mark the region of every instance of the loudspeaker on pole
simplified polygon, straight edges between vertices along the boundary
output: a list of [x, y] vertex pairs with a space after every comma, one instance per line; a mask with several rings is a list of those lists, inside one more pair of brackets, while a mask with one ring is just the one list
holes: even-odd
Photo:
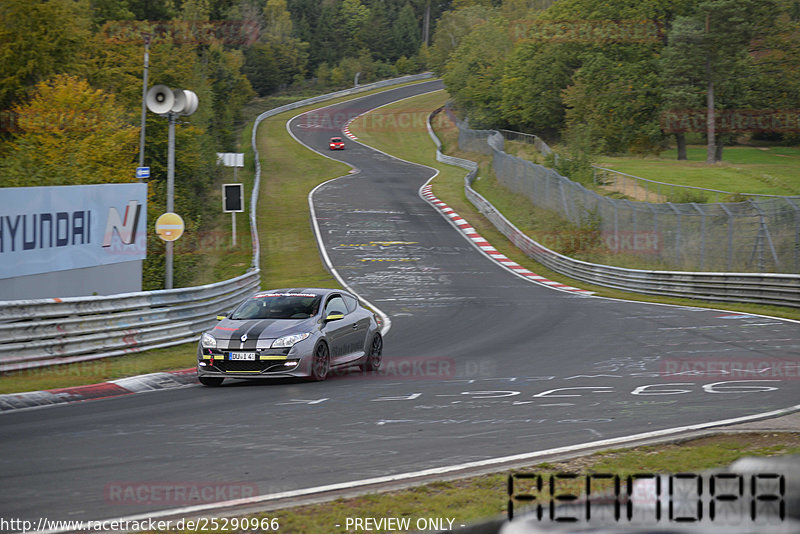
[[186, 116], [193, 114], [196, 110], [199, 102], [197, 95], [192, 91], [188, 90], [174, 89], [173, 91], [174, 97], [174, 102], [171, 108], [171, 111], [178, 114]]
[[147, 92], [146, 99], [147, 108], [152, 112], [158, 114], [165, 114], [171, 111], [175, 103], [175, 97], [173, 91], [168, 87], [164, 85], [155, 85]]

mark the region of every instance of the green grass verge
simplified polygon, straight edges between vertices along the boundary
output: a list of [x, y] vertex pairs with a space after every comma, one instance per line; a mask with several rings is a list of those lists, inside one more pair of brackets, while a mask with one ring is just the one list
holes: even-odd
[[[600, 296], [628, 300], [720, 309], [800, 320], [800, 310], [794, 308], [730, 302], [714, 302], [683, 298], [660, 297], [616, 290], [577, 281], [550, 270], [526, 256], [501, 233], [464, 196], [464, 170], [435, 161], [435, 148], [425, 129], [413, 128], [398, 130], [369, 127], [375, 124], [387, 123], [387, 119], [379, 120], [365, 116], [353, 123], [350, 130], [363, 142], [407, 160], [432, 166], [441, 172], [432, 182], [433, 192], [463, 217], [467, 219], [475, 229], [503, 254], [534, 272], [555, 281], [593, 291]], [[500, 186], [495, 186], [496, 182], [491, 180], [490, 158], [481, 154], [460, 151], [457, 146], [457, 131], [452, 123], [441, 114], [434, 122], [434, 128], [443, 145], [443, 151], [450, 155], [479, 162], [481, 179], [476, 182], [475, 188], [491, 202], [510, 220], [516, 224], [522, 220], [521, 226], [540, 225], [546, 232], [563, 230], [563, 222], [555, 219], [531, 221], [531, 213], [536, 211], [530, 201]], [[449, 98], [445, 92], [441, 91], [400, 102], [383, 108], [375, 113], [406, 115], [428, 113], [442, 105]], [[405, 121], [413, 124], [418, 121]]]
[[0, 378], [0, 394], [35, 391], [92, 384], [126, 377], [155, 372], [189, 368], [195, 365], [196, 344], [190, 343], [111, 358], [102, 359], [64, 365], [26, 369], [4, 373]]
[[676, 159], [677, 155], [674, 149], [662, 153], [660, 157], [601, 157], [596, 161], [597, 165], [652, 180], [679, 185], [685, 185], [738, 193], [770, 194], [779, 195], [800, 195], [800, 148], [779, 146], [764, 147], [742, 146], [725, 147], [723, 151], [723, 162], [712, 165], [705, 164], [706, 148], [699, 146], [690, 146], [687, 151], [688, 161], [680, 161]]
[[[274, 510], [248, 516], [261, 519], [276, 518], [282, 533], [298, 533], [345, 532], [346, 518], [409, 518], [414, 532], [417, 519], [425, 518], [449, 518], [454, 520], [454, 526], [479, 522], [507, 514], [507, 490], [508, 476], [512, 470], [493, 474], [438, 481], [407, 489], [340, 499], [324, 503]], [[535, 473], [545, 475], [560, 473], [570, 473], [582, 476], [592, 472], [617, 474], [621, 476], [638, 472], [663, 473], [692, 473], [725, 466], [739, 458], [747, 456], [768, 456], [800, 453], [800, 433], [773, 433], [724, 434], [684, 442], [605, 451], [557, 462], [535, 464], [513, 470], [514, 473]], [[384, 532], [400, 532], [392, 529]]]
[[[333, 100], [281, 114], [261, 123], [258, 139], [262, 170], [257, 219], [261, 252], [262, 287], [310, 286], [339, 287], [322, 263], [310, 224], [307, 195], [317, 184], [347, 173], [350, 167], [319, 155], [295, 142], [286, 131], [285, 124], [292, 116], [320, 107], [387, 90], [386, 88]], [[194, 367], [196, 344], [189, 343], [172, 347], [89, 362], [38, 369], [29, 369], [0, 375], [0, 393], [15, 393], [91, 384], [141, 374]], [[231, 214], [220, 214], [212, 230], [198, 239], [188, 252], [201, 255], [202, 272], [198, 273], [197, 283], [209, 283], [227, 279], [243, 274], [249, 266], [252, 258], [249, 222], [249, 208], [254, 172], [252, 149], [250, 145], [253, 119], [263, 111], [300, 99], [294, 96], [258, 100], [248, 105], [243, 114], [250, 121], [243, 129], [240, 142], [247, 166], [238, 172], [238, 180], [244, 184], [246, 212], [237, 215], [237, 247], [230, 247], [231, 229]], [[221, 191], [217, 190], [209, 206], [221, 206]], [[229, 168], [227, 176], [233, 182], [233, 173]]]

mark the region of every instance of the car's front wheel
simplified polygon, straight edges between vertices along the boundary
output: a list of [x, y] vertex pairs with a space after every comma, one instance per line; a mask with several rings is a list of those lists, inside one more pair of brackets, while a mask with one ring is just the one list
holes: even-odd
[[326, 379], [330, 368], [330, 355], [328, 345], [324, 342], [320, 342], [314, 350], [313, 358], [311, 368], [311, 379], [318, 381], [322, 381]]
[[362, 369], [367, 372], [375, 371], [380, 368], [382, 361], [382, 350], [383, 344], [381, 334], [376, 332], [373, 338], [365, 361], [362, 365]]
[[202, 376], [197, 378], [201, 384], [205, 386], [213, 387], [220, 386], [223, 382], [225, 378], [217, 377], [204, 377]]

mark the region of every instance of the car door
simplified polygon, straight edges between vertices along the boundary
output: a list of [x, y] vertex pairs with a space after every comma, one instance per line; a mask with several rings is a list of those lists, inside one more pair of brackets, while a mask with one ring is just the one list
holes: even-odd
[[351, 355], [355, 358], [360, 358], [363, 354], [367, 342], [366, 338], [369, 331], [370, 323], [370, 315], [363, 308], [359, 308], [357, 298], [343, 292], [342, 296], [348, 311], [347, 322], [353, 326], [349, 336], [349, 343]]
[[323, 329], [327, 338], [329, 344], [331, 363], [335, 365], [346, 358], [349, 341], [349, 337], [353, 328], [347, 319], [347, 307], [344, 301], [340, 295], [335, 294], [328, 297], [324, 310], [323, 317], [327, 317], [332, 314], [341, 314], [345, 318], [327, 322]]

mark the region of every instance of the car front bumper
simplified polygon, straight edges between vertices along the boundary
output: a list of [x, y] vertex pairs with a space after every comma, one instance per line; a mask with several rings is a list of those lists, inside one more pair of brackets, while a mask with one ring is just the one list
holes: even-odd
[[205, 349], [198, 347], [197, 374], [201, 377], [253, 378], [310, 377], [310, 355], [306, 357], [289, 354], [290, 349], [271, 349], [257, 352], [254, 360], [231, 360], [228, 351]]

